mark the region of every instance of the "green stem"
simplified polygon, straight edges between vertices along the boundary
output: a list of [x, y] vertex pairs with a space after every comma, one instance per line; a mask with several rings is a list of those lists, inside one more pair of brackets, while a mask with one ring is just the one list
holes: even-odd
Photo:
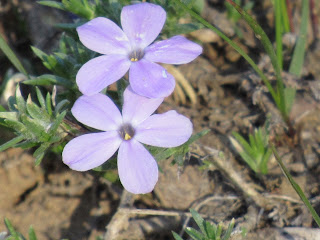
[[184, 4], [179, 1], [181, 0], [172, 0], [175, 2], [181, 7], [185, 10], [193, 17], [196, 19], [206, 27], [210, 29], [216, 33], [229, 44], [243, 57], [247, 60], [247, 61], [257, 73], [260, 76], [264, 83], [267, 87], [274, 100], [278, 99], [276, 92], [275, 92], [266, 76], [264, 74], [249, 56], [235, 43], [225, 35], [225, 34], [209, 23], [196, 13], [190, 9]]
[[289, 20], [288, 11], [286, 4], [286, 1], [285, 0], [281, 0], [281, 11], [283, 27], [284, 32], [290, 32], [290, 24]]
[[1, 152], [9, 148], [22, 141], [25, 138], [22, 136], [18, 136], [0, 146], [0, 152]]
[[275, 157], [278, 163], [284, 174], [287, 178], [292, 186], [299, 196], [308, 209], [312, 215], [312, 216], [320, 228], [320, 219], [318, 215], [305, 195], [300, 187], [294, 180], [288, 170], [283, 163], [274, 146], [271, 143], [271, 147]]
[[269, 56], [276, 75], [277, 83], [277, 88], [276, 97], [274, 97], [274, 100], [277, 106], [280, 111], [283, 118], [286, 123], [287, 121], [288, 123], [289, 117], [286, 112], [286, 109], [284, 95], [284, 85], [283, 80], [281, 74], [281, 69], [277, 59], [277, 57], [273, 48], [273, 46], [270, 40], [264, 31], [256, 21], [238, 5], [234, 2], [231, 0], [225, 0], [228, 2], [238, 11], [246, 22], [247, 22], [254, 32], [256, 36], [261, 42], [266, 52]]
[[283, 0], [275, 0], [275, 5], [274, 3], [275, 11], [275, 20], [276, 42], [276, 53], [280, 69], [284, 68], [283, 67], [283, 63], [282, 48], [282, 30], [283, 30], [281, 18], [282, 13], [281, 8], [281, 1]]

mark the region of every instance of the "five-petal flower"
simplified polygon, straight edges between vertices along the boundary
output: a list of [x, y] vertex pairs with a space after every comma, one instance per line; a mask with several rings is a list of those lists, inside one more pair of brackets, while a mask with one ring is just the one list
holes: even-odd
[[82, 66], [75, 78], [81, 92], [86, 95], [94, 95], [109, 85], [118, 80], [129, 70], [129, 81], [133, 91], [140, 95], [151, 98], [160, 98], [169, 96], [175, 88], [175, 80], [163, 67], [155, 63], [182, 64], [190, 62], [202, 53], [202, 47], [197, 44], [192, 42], [181, 36], [176, 36], [166, 40], [160, 41], [150, 45], [157, 37], [162, 29], [166, 19], [166, 13], [163, 8], [157, 5], [149, 3], [140, 3], [126, 6], [122, 9], [121, 16], [121, 21], [122, 29], [109, 19], [101, 17], [96, 18], [77, 28], [80, 40], [86, 47], [103, 55], [93, 59]]
[[151, 115], [158, 107], [162, 102], [164, 98], [152, 99], [140, 96], [133, 92], [130, 86], [124, 91], [124, 101], [123, 108], [121, 113], [111, 99], [105, 95], [98, 93], [91, 96], [81, 96], [75, 103], [71, 111], [76, 119], [86, 125], [104, 132], [85, 134], [70, 141], [65, 147], [62, 154], [63, 162], [68, 165], [71, 169], [79, 171], [85, 171], [99, 166], [106, 161], [119, 149], [118, 156], [118, 170], [120, 179], [125, 189], [136, 194], [147, 193], [152, 191], [158, 179], [158, 167], [156, 162], [152, 155], [147, 151], [143, 144], [169, 148], [178, 146], [186, 142], [190, 137], [192, 133], [192, 124], [189, 119], [172, 110], [162, 114], [157, 114]]

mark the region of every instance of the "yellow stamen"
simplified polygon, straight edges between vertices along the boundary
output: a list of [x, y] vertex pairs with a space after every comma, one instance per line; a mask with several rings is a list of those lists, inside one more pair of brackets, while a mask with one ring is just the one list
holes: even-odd
[[132, 137], [127, 133], [125, 133], [124, 139], [126, 140], [130, 140]]
[[130, 61], [134, 62], [138, 61], [138, 58], [131, 58]]

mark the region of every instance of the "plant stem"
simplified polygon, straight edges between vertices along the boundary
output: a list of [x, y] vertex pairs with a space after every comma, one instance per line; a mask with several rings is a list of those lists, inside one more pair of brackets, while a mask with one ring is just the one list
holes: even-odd
[[275, 52], [272, 44], [270, 40], [264, 31], [256, 21], [238, 5], [234, 2], [231, 0], [225, 0], [228, 2], [238, 11], [246, 22], [247, 22], [254, 32], [256, 36], [261, 42], [266, 52], [269, 56], [276, 75], [277, 85], [276, 94], [276, 98], [275, 96], [274, 100], [285, 122], [289, 119], [289, 117], [286, 112], [286, 109], [284, 95], [284, 85], [281, 74], [281, 69]]
[[286, 4], [286, 0], [281, 0], [281, 10], [282, 18], [283, 28], [284, 32], [290, 32], [290, 22], [288, 14], [288, 12]]
[[282, 69], [283, 65], [282, 46], [282, 34], [283, 30], [282, 23], [282, 16], [281, 18], [282, 13], [281, 8], [281, 4], [280, 0], [276, 0], [274, 5], [275, 9], [275, 22], [276, 40], [276, 53], [280, 69]]

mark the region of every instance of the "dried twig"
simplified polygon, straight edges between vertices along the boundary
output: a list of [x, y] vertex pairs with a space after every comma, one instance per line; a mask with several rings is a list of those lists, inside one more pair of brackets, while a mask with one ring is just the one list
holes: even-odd
[[266, 194], [265, 194], [263, 194], [266, 198], [270, 199], [281, 200], [287, 201], [298, 204], [303, 204], [303, 203], [300, 199], [296, 199], [289, 196], [283, 195]]
[[[190, 218], [192, 217], [191, 213], [182, 211], [164, 210], [143, 209], [141, 209], [123, 208], [119, 209], [120, 212], [123, 212], [128, 215], [143, 215], [162, 216], [181, 217], [186, 217]], [[210, 216], [205, 214], [199, 214], [204, 218], [210, 218]], [[238, 199], [238, 197], [234, 197], [234, 199]]]
[[310, 6], [309, 9], [310, 7], [311, 23], [313, 32], [313, 36], [314, 40], [316, 40], [318, 36], [318, 17], [316, 11], [317, 11], [316, 8], [314, 0], [310, 0], [309, 2]]
[[[194, 104], [197, 102], [197, 96], [193, 88], [189, 82], [179, 70], [175, 67], [171, 65], [167, 65], [165, 64], [163, 65], [168, 71], [168, 72], [174, 76], [177, 82], [177, 86], [180, 85], [183, 90], [184, 90], [186, 94], [190, 99], [191, 103]], [[177, 94], [181, 96], [181, 92]]]
[[247, 183], [242, 175], [234, 167], [235, 160], [230, 156], [227, 158], [220, 158], [222, 157], [216, 155], [216, 150], [211, 148], [211, 147], [206, 146], [202, 146], [203, 150], [211, 156], [213, 160], [215, 165], [223, 172], [227, 175], [228, 179], [230, 179], [235, 186], [248, 197], [253, 200], [256, 205], [262, 208], [269, 209], [270, 207], [270, 201], [269, 201], [261, 194], [255, 189], [253, 188], [251, 184]]
[[119, 206], [117, 211], [114, 215], [109, 223], [106, 227], [106, 233], [104, 237], [105, 240], [115, 239], [119, 238], [117, 237], [122, 230], [128, 228], [129, 223], [129, 219], [128, 215], [126, 211], [121, 211], [122, 208], [126, 208], [130, 207], [133, 203], [134, 199], [134, 195], [130, 193], [125, 190], [124, 189], [121, 197]]

